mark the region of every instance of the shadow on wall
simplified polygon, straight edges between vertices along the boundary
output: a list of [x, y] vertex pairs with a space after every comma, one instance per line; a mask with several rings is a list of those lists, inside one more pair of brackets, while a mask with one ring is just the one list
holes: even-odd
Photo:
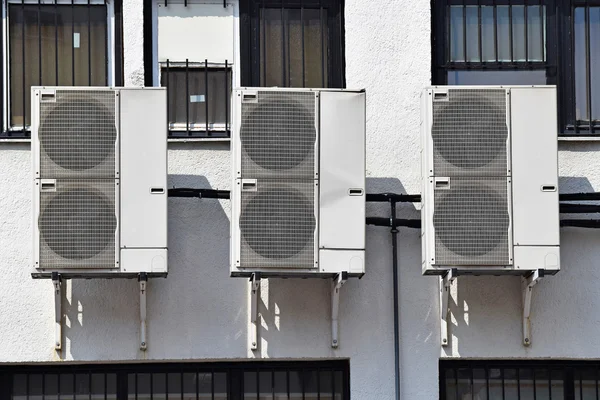
[[[92, 359], [181, 358], [223, 358], [244, 356], [246, 350], [247, 280], [229, 278], [229, 220], [224, 209], [230, 202], [207, 199], [170, 198], [169, 203], [169, 274], [167, 279], [158, 278], [149, 280], [147, 299], [148, 350], [144, 354], [139, 351], [139, 303], [138, 284], [136, 280], [77, 280], [69, 283], [71, 296], [65, 307], [67, 326], [64, 330], [66, 338], [70, 343], [68, 353], [76, 360]], [[168, 186], [210, 188], [206, 177], [194, 175], [169, 175]]]

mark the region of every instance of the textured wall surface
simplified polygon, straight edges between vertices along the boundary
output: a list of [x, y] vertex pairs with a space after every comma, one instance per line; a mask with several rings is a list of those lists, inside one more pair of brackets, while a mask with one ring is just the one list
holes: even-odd
[[[391, 240], [388, 229], [367, 227], [367, 272], [362, 280], [352, 280], [342, 288], [340, 315], [340, 349], [330, 349], [330, 309], [329, 282], [318, 280], [273, 280], [262, 283], [262, 327], [258, 353], [248, 349], [248, 281], [228, 277], [229, 201], [174, 199], [169, 200], [169, 278], [150, 281], [148, 299], [148, 352], [138, 351], [139, 320], [137, 282], [133, 280], [70, 281], [66, 283], [64, 349], [60, 356], [53, 351], [53, 299], [51, 282], [30, 279], [31, 237], [30, 144], [0, 143], [0, 306], [0, 362], [211, 359], [264, 358], [350, 358], [352, 399], [392, 399], [394, 391], [392, 312]], [[402, 397], [408, 399], [436, 399], [438, 394], [438, 361], [440, 357], [541, 358], [600, 358], [600, 344], [591, 339], [600, 328], [600, 268], [600, 232], [570, 228], [562, 230], [563, 269], [556, 277], [548, 277], [536, 287], [533, 300], [532, 347], [521, 346], [521, 298], [519, 278], [503, 277], [459, 278], [453, 289], [451, 304], [450, 346], [443, 350], [439, 347], [438, 279], [421, 276], [419, 231], [402, 229], [399, 236]], [[407, 1], [387, 0], [346, 0], [346, 71], [348, 87], [367, 88], [367, 147], [368, 191], [419, 192], [419, 92], [430, 81], [430, 0]], [[169, 148], [169, 185], [229, 189], [229, 143], [170, 143]], [[598, 190], [600, 186], [599, 144], [560, 143], [561, 192]], [[143, 84], [142, 0], [126, 0], [124, 7], [125, 80], [128, 85]], [[389, 216], [387, 205], [368, 205], [368, 216]], [[419, 217], [414, 205], [400, 205], [398, 217]]]

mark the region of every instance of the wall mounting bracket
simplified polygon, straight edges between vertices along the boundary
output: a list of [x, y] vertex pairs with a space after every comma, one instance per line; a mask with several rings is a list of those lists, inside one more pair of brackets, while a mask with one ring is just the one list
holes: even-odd
[[146, 272], [141, 272], [138, 277], [139, 285], [140, 293], [139, 291], [140, 299], [139, 303], [140, 305], [140, 349], [144, 352], [147, 348], [146, 327], [147, 327], [146, 323], [147, 315], [146, 309], [147, 301], [147, 284], [148, 278]]
[[338, 336], [339, 330], [339, 324], [338, 320], [339, 312], [339, 300], [341, 288], [346, 282], [348, 278], [348, 272], [342, 272], [335, 276], [332, 283], [331, 300], [331, 327], [332, 337], [331, 348], [337, 348], [339, 344], [339, 340]]
[[60, 275], [56, 272], [52, 272], [51, 277], [54, 289], [55, 315], [55, 342], [54, 344], [55, 350], [60, 351], [62, 348], [62, 280]]
[[251, 275], [250, 280], [251, 287], [250, 316], [250, 322], [252, 326], [250, 334], [250, 346], [251, 350], [257, 350], [258, 346], [258, 332], [260, 324], [259, 318], [258, 305], [258, 301], [260, 294], [260, 286], [261, 276], [260, 272], [256, 272]]
[[441, 344], [443, 346], [448, 346], [448, 339], [449, 323], [448, 319], [449, 313], [449, 307], [450, 289], [453, 282], [457, 276], [457, 271], [454, 269], [449, 269], [447, 273], [440, 278], [439, 288], [440, 292], [440, 318], [441, 326], [440, 324]]
[[523, 344], [528, 347], [531, 343], [531, 305], [533, 288], [544, 276], [544, 270], [539, 269], [533, 271], [528, 275], [521, 278], [522, 301], [523, 311], [522, 319], [523, 329]]

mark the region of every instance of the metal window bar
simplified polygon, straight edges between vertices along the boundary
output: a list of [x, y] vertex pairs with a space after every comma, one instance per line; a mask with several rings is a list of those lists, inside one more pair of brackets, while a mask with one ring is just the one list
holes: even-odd
[[[21, 65], [11, 67], [11, 54], [10, 47], [14, 45], [10, 37], [10, 23], [6, 24], [4, 33], [6, 46], [4, 65], [8, 70], [7, 79], [8, 85], [5, 89], [5, 96], [0, 97], [3, 99], [6, 119], [0, 132], [0, 139], [25, 138], [30, 138], [30, 127], [27, 121], [29, 113], [29, 105], [27, 98], [30, 85], [60, 85], [59, 78], [59, 64], [63, 64], [58, 51], [59, 41], [59, 15], [62, 10], [69, 10], [71, 21], [71, 41], [74, 41], [76, 9], [85, 7], [87, 11], [88, 56], [88, 86], [92, 86], [91, 25], [92, 21], [91, 12], [94, 7], [103, 7], [107, 10], [106, 2], [102, 5], [88, 0], [84, 2], [77, 2], [73, 0], [66, 4], [59, 5], [57, 0], [50, 3], [44, 3], [40, 0], [30, 3], [21, 0], [4, 2], [4, 11], [6, 16], [10, 15], [20, 22], [21, 48], [13, 50], [19, 51], [22, 59]], [[54, 79], [50, 78], [49, 82], [44, 82], [43, 48], [48, 45], [42, 41], [42, 34], [43, 24], [49, 23], [47, 18], [43, 23], [42, 18], [47, 10], [53, 15], [54, 39], [54, 66], [55, 70]], [[20, 90], [22, 94], [21, 104], [22, 110], [22, 124], [12, 122], [14, 108], [17, 103], [11, 103], [11, 90]], [[37, 28], [37, 37], [32, 40], [37, 41], [38, 50], [34, 53], [27, 53], [26, 38], [33, 35], [32, 31], [26, 32], [29, 26]], [[71, 84], [76, 85], [75, 72], [75, 48], [71, 45]], [[27, 69], [28, 63], [33, 63], [38, 69], [37, 74], [32, 74], [33, 78], [28, 78]], [[106, 33], [104, 37], [105, 53], [105, 60], [108, 60], [108, 39], [109, 29], [105, 24]], [[19, 88], [11, 88], [12, 79], [20, 76]], [[105, 85], [108, 85], [108, 65], [105, 69]], [[31, 21], [26, 17], [32, 16]]]
[[[232, 68], [228, 60], [223, 63], [209, 63], [208, 58], [201, 62], [194, 62], [187, 59], [183, 62], [174, 61], [167, 59], [161, 70], [161, 86], [167, 87], [167, 113], [168, 117], [167, 128], [167, 134], [169, 138], [229, 138], [231, 129], [230, 113]], [[203, 96], [205, 120], [201, 125], [194, 118], [190, 110], [191, 95], [193, 94], [191, 85], [193, 81], [198, 83], [198, 79], [191, 79], [191, 73], [202, 73], [202, 80], [204, 84], [204, 92]], [[171, 85], [176, 85], [177, 80], [173, 79], [173, 74], [183, 75], [185, 90], [185, 99], [177, 98], [178, 92], [176, 88], [172, 88]], [[211, 80], [209, 78], [211, 74], [222, 74], [224, 82], [221, 90], [216, 86], [209, 90]], [[178, 120], [176, 107], [177, 100], [185, 102], [185, 120]], [[224, 121], [211, 120], [211, 109], [216, 113], [221, 105], [224, 112]], [[223, 103], [219, 103], [219, 95], [223, 95]]]

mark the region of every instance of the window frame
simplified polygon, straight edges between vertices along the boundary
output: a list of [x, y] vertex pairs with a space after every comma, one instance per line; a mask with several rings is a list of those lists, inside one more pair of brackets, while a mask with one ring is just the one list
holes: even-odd
[[[231, 104], [233, 89], [233, 65], [227, 60], [222, 63], [211, 63], [207, 60], [200, 62], [193, 62], [189, 60], [181, 61], [172, 61], [167, 59], [165, 62], [159, 62], [158, 71], [158, 86], [167, 87], [167, 131], [168, 139], [229, 139], [231, 136], [231, 114], [232, 116]], [[169, 102], [169, 90], [167, 86], [162, 86], [162, 78], [163, 70], [168, 70], [172, 68], [176, 72], [185, 72], [193, 70], [204, 74], [205, 83], [208, 78], [206, 71], [213, 71], [219, 73], [224, 73], [227, 71], [228, 76], [225, 80], [224, 90], [229, 93], [226, 94], [225, 109], [226, 116], [225, 123], [212, 123], [207, 119], [204, 124], [189, 123], [189, 108], [186, 114], [187, 122], [174, 121], [170, 121]], [[189, 107], [189, 83], [186, 87], [186, 96], [187, 104]], [[210, 91], [207, 97], [205, 92], [205, 105], [207, 112], [209, 106], [207, 101], [210, 97]]]
[[[187, 373], [226, 373], [226, 389], [228, 400], [242, 399], [244, 394], [243, 380], [244, 372], [308, 371], [329, 371], [342, 372], [342, 387], [341, 400], [350, 400], [350, 365], [348, 359], [325, 359], [323, 360], [301, 361], [272, 361], [182, 362], [122, 364], [105, 363], [101, 364], [78, 364], [62, 365], [58, 364], [18, 365], [12, 365], [0, 366], [0, 399], [11, 399], [13, 392], [13, 376], [23, 374], [27, 376], [35, 374], [47, 375], [52, 374], [103, 374], [116, 373], [116, 400], [129, 400], [128, 374], [157, 373], [161, 374], [176, 373], [182, 374]], [[336, 386], [333, 379], [332, 386]], [[289, 384], [286, 384], [289, 392]]]
[[[491, 360], [445, 359], [440, 359], [439, 364], [439, 396], [440, 400], [446, 400], [448, 397], [445, 383], [447, 370], [453, 369], [456, 377], [457, 369], [464, 369], [471, 370], [471, 384], [473, 377], [473, 370], [478, 369], [483, 369], [487, 371], [492, 368], [511, 369], [528, 369], [535, 370], [544, 369], [551, 373], [553, 371], [559, 371], [563, 373], [563, 383], [564, 399], [571, 399], [575, 398], [575, 389], [577, 381], [581, 382], [581, 372], [585, 370], [596, 370], [596, 386], [600, 391], [600, 361], [574, 360], [536, 360], [532, 359], [512, 360]], [[487, 383], [489, 390], [489, 379]], [[535, 375], [533, 380], [535, 385]]]
[[[30, 141], [31, 133], [25, 124], [12, 126], [10, 124], [11, 103], [10, 70], [10, 53], [9, 16], [8, 8], [12, 5], [30, 5], [63, 7], [80, 6], [106, 6], [106, 34], [107, 86], [123, 86], [123, 49], [122, 26], [122, 0], [4, 0], [2, 7], [2, 30], [0, 40], [2, 44], [2, 73], [0, 93], [2, 97], [0, 103], [2, 110], [0, 114], [0, 141], [11, 140], [11, 141], [20, 140]], [[30, 111], [29, 104], [25, 104], [26, 110]]]
[[433, 85], [447, 85], [447, 71], [453, 69], [452, 63], [447, 60], [447, 43], [446, 32], [449, 27], [449, 22], [447, 10], [449, 5], [478, 5], [482, 6], [501, 5], [537, 5], [542, 4], [546, 6], [546, 61], [542, 63], [501, 63], [501, 65], [491, 65], [487, 63], [481, 63], [474, 66], [482, 70], [533, 70], [546, 69], [546, 85], [557, 85], [557, 94], [558, 100], [557, 109], [559, 125], [557, 129], [560, 138], [600, 138], [600, 126], [594, 132], [590, 133], [577, 128], [577, 122], [575, 118], [575, 81], [574, 60], [574, 8], [580, 6], [600, 6], [600, 0], [572, 0], [568, 1], [558, 0], [432, 0], [432, 16], [431, 33], [432, 53], [431, 68]]
[[260, 36], [259, 31], [260, 21], [259, 12], [260, 8], [297, 9], [307, 8], [316, 9], [322, 9], [327, 11], [327, 24], [329, 32], [327, 66], [327, 88], [346, 88], [345, 64], [344, 0], [240, 0], [240, 37], [241, 67], [241, 86], [248, 87], [259, 87], [261, 70], [260, 61]]

